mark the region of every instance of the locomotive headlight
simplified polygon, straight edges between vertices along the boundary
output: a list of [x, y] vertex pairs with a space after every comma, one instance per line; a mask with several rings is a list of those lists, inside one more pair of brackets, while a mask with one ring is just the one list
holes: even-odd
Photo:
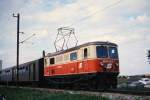
[[103, 66], [104, 65], [103, 62], [100, 62], [100, 65]]
[[111, 69], [112, 67], [112, 63], [106, 63], [100, 62], [100, 65], [105, 68], [107, 69]]
[[119, 65], [119, 63], [116, 63], [117, 68]]
[[112, 63], [108, 63], [110, 64], [107, 64], [107, 69], [111, 69], [112, 67]]

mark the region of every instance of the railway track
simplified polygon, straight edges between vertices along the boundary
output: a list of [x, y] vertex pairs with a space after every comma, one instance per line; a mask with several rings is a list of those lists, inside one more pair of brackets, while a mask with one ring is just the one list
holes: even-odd
[[103, 92], [115, 93], [126, 94], [133, 95], [137, 95], [146, 96], [150, 96], [150, 91], [136, 90], [125, 90], [115, 89], [111, 89], [113, 90], [108, 90]]
[[[102, 90], [97, 91], [95, 90], [90, 91], [84, 90], [75, 90], [61, 89], [57, 89], [45, 88], [31, 87], [18, 87], [22, 89], [36, 90], [41, 91], [54, 92], [65, 93], [76, 94], [91, 95], [99, 95], [105, 93], [120, 94], [130, 95], [145, 96], [150, 96], [150, 91], [136, 90], [124, 90], [116, 89]], [[6, 86], [9, 88], [16, 88], [16, 86]], [[0, 86], [1, 87], [7, 87], [5, 86]]]

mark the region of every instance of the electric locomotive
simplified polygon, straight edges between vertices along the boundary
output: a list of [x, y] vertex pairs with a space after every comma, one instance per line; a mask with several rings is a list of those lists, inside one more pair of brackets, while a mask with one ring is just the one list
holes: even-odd
[[69, 88], [88, 89], [93, 89], [112, 88], [116, 88], [117, 84], [117, 77], [119, 73], [119, 62], [117, 44], [109, 42], [105, 42], [98, 41], [94, 42], [91, 42], [87, 43], [68, 49], [53, 53], [48, 53], [44, 58], [44, 76], [46, 83], [48, 83], [50, 87], [61, 88]]

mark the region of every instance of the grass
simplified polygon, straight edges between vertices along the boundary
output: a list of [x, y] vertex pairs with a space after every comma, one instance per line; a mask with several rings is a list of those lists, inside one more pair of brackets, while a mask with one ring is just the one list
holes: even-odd
[[32, 90], [26, 89], [12, 88], [0, 87], [0, 94], [4, 94], [6, 99], [7, 100], [109, 100], [105, 97], [97, 96], [89, 96], [77, 94], [61, 93], [52, 93], [44, 91]]

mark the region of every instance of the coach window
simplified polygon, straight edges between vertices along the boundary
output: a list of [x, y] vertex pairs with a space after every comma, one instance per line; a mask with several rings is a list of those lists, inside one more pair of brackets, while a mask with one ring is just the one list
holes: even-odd
[[74, 52], [70, 54], [70, 60], [73, 61], [71, 60], [76, 60], [77, 58], [77, 52]]
[[84, 50], [84, 59], [86, 59], [88, 55], [88, 49], [86, 47]]
[[26, 66], [26, 70], [28, 70], [28, 66]]
[[50, 58], [50, 64], [55, 64], [55, 59], [54, 58]]

